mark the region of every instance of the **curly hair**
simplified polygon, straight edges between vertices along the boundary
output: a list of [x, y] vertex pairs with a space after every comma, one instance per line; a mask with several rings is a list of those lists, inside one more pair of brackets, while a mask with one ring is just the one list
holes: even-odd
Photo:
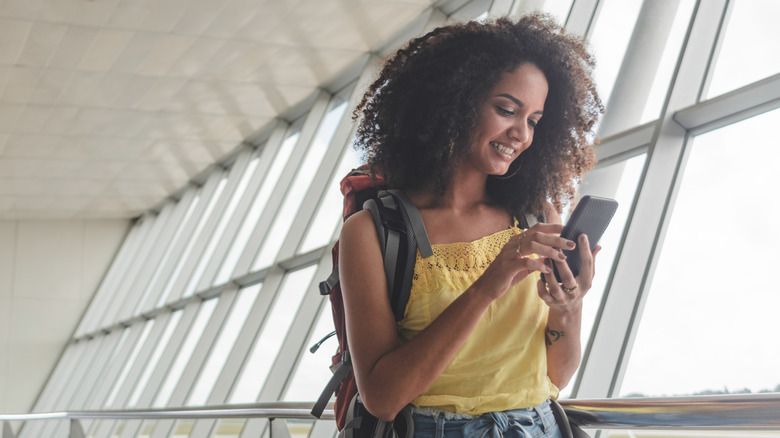
[[491, 199], [516, 214], [543, 212], [545, 203], [549, 202], [559, 211], [571, 200], [582, 177], [596, 163], [591, 144], [596, 141], [594, 126], [604, 110], [592, 79], [594, 60], [579, 38], [569, 35], [550, 16], [537, 13], [520, 18], [516, 23], [504, 17], [484, 24], [475, 21], [441, 27], [411, 41], [386, 61], [383, 68], [353, 113], [355, 120], [361, 116], [354, 147], [363, 151], [372, 172], [382, 175], [388, 185], [403, 190], [433, 187], [439, 194], [444, 192], [456, 166], [467, 155], [478, 118], [480, 105], [505, 72], [510, 72], [525, 63], [532, 63], [544, 73], [549, 86], [543, 117], [535, 130], [532, 146], [521, 154], [510, 167], [509, 178], [489, 177], [486, 188]]

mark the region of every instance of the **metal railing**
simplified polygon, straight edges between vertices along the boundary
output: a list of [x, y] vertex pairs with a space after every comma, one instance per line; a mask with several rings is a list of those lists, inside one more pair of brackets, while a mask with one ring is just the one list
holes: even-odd
[[[86, 434], [81, 426], [80, 420], [93, 419], [132, 420], [154, 420], [175, 419], [179, 420], [241, 418], [264, 418], [270, 420], [270, 438], [290, 438], [290, 433], [285, 419], [316, 419], [311, 414], [313, 403], [287, 402], [268, 402], [266, 403], [223, 405], [214, 405], [210, 406], [154, 409], [111, 410], [89, 411], [66, 411], [25, 414], [0, 414], [0, 419], [3, 423], [2, 438], [16, 438], [8, 422], [13, 421], [60, 420], [70, 420], [70, 438], [85, 438]], [[330, 404], [321, 415], [321, 420], [335, 420], [334, 413]]]
[[[588, 429], [629, 429], [695, 431], [732, 430], [753, 431], [780, 431], [780, 393], [656, 398], [589, 399], [560, 400], [572, 421]], [[268, 418], [271, 424], [270, 433], [272, 438], [284, 438], [291, 437], [285, 419], [314, 419], [310, 413], [312, 403], [274, 402], [242, 405], [224, 405], [187, 408], [148, 409], [101, 411], [71, 411], [10, 415], [0, 414], [0, 421], [4, 421], [2, 438], [15, 438], [8, 421], [71, 420], [71, 438], [81, 438], [85, 436], [79, 421], [83, 419], [110, 419], [127, 420], [254, 418]], [[334, 414], [330, 406], [323, 414], [322, 420], [334, 420]]]

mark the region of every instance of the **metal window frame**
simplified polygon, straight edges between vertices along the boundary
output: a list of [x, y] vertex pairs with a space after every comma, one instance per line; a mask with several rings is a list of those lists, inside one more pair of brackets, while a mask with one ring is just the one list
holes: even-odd
[[674, 204], [677, 182], [684, 167], [688, 134], [673, 118], [675, 111], [694, 104], [698, 99], [699, 85], [704, 82], [713, 52], [713, 43], [719, 34], [727, 0], [715, 0], [707, 2], [697, 2], [661, 117], [655, 125], [653, 135], [648, 148], [648, 155], [638, 189], [610, 278], [599, 310], [594, 329], [585, 351], [580, 374], [575, 384], [573, 393], [575, 397], [615, 397], [623, 377], [644, 305], [666, 228], [669, 211]]
[[103, 324], [120, 319], [126, 319], [122, 316], [136, 307], [135, 305], [144, 293], [135, 286], [141, 276], [148, 275], [145, 270], [149, 269], [148, 261], [153, 258], [153, 254], [162, 252], [157, 243], [162, 239], [161, 235], [165, 232], [166, 226], [174, 212], [176, 206], [170, 202], [163, 205], [157, 214], [146, 219], [152, 224], [144, 241], [140, 246], [134, 258], [128, 266], [124, 281], [117, 285], [115, 296], [122, 304], [116, 303], [104, 315]]
[[[291, 189], [298, 178], [305, 160], [296, 160], [294, 158], [289, 160], [276, 185], [276, 189], [272, 195], [237, 265], [235, 273], [247, 273], [255, 270], [254, 264], [263, 252], [268, 242], [266, 238], [275, 225], [277, 220], [281, 220], [279, 216], [280, 209], [284, 204]], [[331, 106], [331, 95], [320, 89], [312, 107], [305, 117], [292, 157], [305, 157], [308, 151], [312, 147], [321, 123]], [[278, 251], [270, 259], [275, 260], [278, 255]], [[264, 266], [259, 269], [268, 267]]]
[[139, 219], [131, 230], [127, 241], [114, 262], [117, 268], [111, 270], [99, 288], [94, 300], [94, 305], [90, 305], [87, 322], [83, 329], [77, 330], [83, 336], [98, 330], [102, 326], [106, 314], [114, 303], [115, 292], [127, 277], [127, 268], [131, 265], [151, 226], [151, 220], [155, 215], [149, 211]]
[[148, 256], [143, 270], [138, 274], [130, 289], [136, 291], [136, 298], [125, 307], [125, 311], [120, 314], [119, 319], [123, 319], [138, 314], [150, 299], [153, 300], [151, 283], [154, 279], [154, 275], [160, 270], [166, 255], [172, 247], [174, 238], [177, 237], [177, 232], [180, 228], [192, 202], [196, 196], [196, 190], [186, 190], [179, 199], [170, 198], [162, 208], [171, 207], [172, 211], [167, 219], [160, 215], [155, 219], [158, 221], [165, 220], [164, 227], [159, 236], [153, 251]]
[[[191, 186], [189, 190], [192, 194], [192, 200], [188, 203], [187, 210], [198, 195], [198, 203], [185, 223], [177, 225], [182, 228], [177, 240], [169, 242], [172, 246], [171, 253], [160, 268], [160, 273], [156, 280], [147, 286], [149, 298], [139, 311], [140, 315], [146, 315], [158, 308], [160, 300], [167, 287], [171, 276], [175, 273], [179, 263], [183, 263], [181, 259], [188, 242], [188, 237], [193, 235], [199, 221], [202, 217], [209, 201], [218, 186], [221, 179], [221, 172], [216, 171], [208, 178], [202, 186]], [[164, 300], [168, 304], [171, 300], [170, 295]]]
[[205, 224], [196, 238], [195, 244], [190, 252], [181, 272], [175, 282], [169, 299], [176, 300], [190, 296], [195, 294], [195, 289], [191, 290], [189, 285], [201, 260], [205, 255], [205, 250], [232, 196], [235, 189], [244, 173], [252, 155], [252, 150], [245, 149], [240, 152], [232, 167], [226, 170], [226, 183], [213, 207], [208, 213]]
[[[209, 218], [214, 212], [216, 205], [207, 211], [212, 202], [219, 203], [218, 199], [213, 198], [221, 194], [216, 194], [223, 178], [228, 178], [221, 166], [209, 174], [201, 190], [199, 203], [192, 215], [186, 231], [182, 235], [177, 251], [178, 257], [172, 257], [169, 266], [162, 275], [169, 280], [160, 284], [160, 293], [153, 294], [165, 299], [165, 303], [169, 304], [178, 301], [182, 289], [176, 287], [187, 280], [180, 280], [185, 272], [192, 269], [193, 252], [198, 242], [205, 240], [204, 231], [207, 227]], [[202, 228], [198, 231], [201, 221], [205, 221]], [[209, 217], [205, 217], [208, 212]], [[192, 242], [193, 237], [196, 241]]]

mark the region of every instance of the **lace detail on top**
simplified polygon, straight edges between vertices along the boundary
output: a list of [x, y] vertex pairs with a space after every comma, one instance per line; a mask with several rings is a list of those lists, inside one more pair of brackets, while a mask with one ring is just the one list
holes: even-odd
[[420, 255], [418, 250], [413, 282], [412, 291], [437, 289], [443, 287], [458, 289], [467, 287], [472, 283], [477, 280], [497, 256], [511, 237], [520, 233], [520, 229], [516, 227], [511, 227], [470, 242], [461, 242], [432, 245], [433, 256], [423, 259]]

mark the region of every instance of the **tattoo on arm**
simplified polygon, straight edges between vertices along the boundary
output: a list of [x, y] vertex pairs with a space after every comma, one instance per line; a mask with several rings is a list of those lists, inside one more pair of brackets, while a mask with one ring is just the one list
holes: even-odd
[[547, 345], [551, 345], [556, 342], [561, 338], [564, 337], [564, 331], [551, 330], [548, 326], [545, 331], [545, 337], [546, 343]]

